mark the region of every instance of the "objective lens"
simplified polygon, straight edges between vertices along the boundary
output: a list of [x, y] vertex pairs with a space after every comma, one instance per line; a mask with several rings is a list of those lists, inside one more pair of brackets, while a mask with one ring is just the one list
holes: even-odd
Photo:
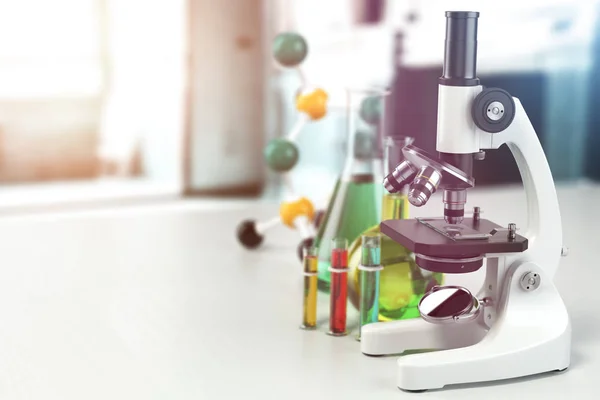
[[435, 168], [429, 166], [425, 166], [420, 169], [411, 186], [408, 196], [409, 202], [413, 205], [417, 207], [423, 206], [437, 189], [441, 180], [441, 173]]
[[415, 176], [416, 170], [412, 164], [407, 161], [403, 161], [390, 174], [385, 177], [383, 184], [386, 190], [390, 193], [396, 193], [401, 192], [404, 186]]
[[467, 195], [465, 190], [456, 190], [446, 189], [443, 196], [444, 210], [444, 216], [446, 221], [450, 224], [458, 224], [462, 222], [464, 217], [464, 206], [466, 202]]

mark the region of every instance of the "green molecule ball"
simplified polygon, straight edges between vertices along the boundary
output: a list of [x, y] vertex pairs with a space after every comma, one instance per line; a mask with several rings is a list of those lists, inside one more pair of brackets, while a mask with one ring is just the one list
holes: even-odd
[[276, 36], [273, 43], [273, 55], [276, 61], [283, 66], [288, 67], [294, 67], [299, 65], [305, 58], [308, 52], [308, 46], [304, 38], [300, 35], [295, 33], [288, 32], [286, 33], [282, 33]]
[[274, 172], [286, 172], [292, 169], [296, 164], [299, 158], [299, 151], [295, 144], [285, 139], [276, 138], [270, 141], [264, 149], [264, 157], [267, 164]]
[[366, 122], [373, 125], [379, 124], [382, 113], [382, 101], [381, 97], [368, 97], [363, 100], [361, 104], [360, 111], [360, 117]]

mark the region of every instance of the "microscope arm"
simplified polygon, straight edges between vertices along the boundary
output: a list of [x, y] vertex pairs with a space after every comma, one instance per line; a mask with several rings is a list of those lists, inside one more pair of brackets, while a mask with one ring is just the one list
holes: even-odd
[[[562, 246], [562, 230], [559, 206], [553, 179], [546, 157], [536, 133], [519, 99], [513, 97], [515, 104], [515, 118], [509, 127], [501, 132], [493, 134], [479, 130], [480, 144], [480, 149], [496, 149], [505, 143], [509, 147], [519, 168], [526, 195], [528, 219], [527, 233], [523, 234], [529, 241], [529, 247], [527, 251], [512, 257], [511, 261], [519, 258], [522, 262], [533, 261], [544, 270], [544, 275], [552, 280], [558, 267]], [[506, 265], [511, 265], [508, 259]]]

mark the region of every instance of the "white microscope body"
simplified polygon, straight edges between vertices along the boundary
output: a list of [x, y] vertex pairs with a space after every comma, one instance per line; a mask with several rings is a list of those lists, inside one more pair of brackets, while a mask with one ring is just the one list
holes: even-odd
[[[535, 131], [518, 99], [492, 96], [486, 102], [482, 85], [439, 84], [437, 150], [442, 153], [461, 155], [480, 153], [481, 150], [496, 149], [505, 144], [509, 147], [519, 168], [527, 197], [528, 231], [522, 235], [528, 239], [528, 249], [518, 253], [484, 254], [487, 261], [485, 282], [476, 297], [482, 300], [481, 312], [474, 319], [447, 324], [438, 324], [419, 319], [370, 324], [362, 328], [361, 351], [368, 355], [391, 355], [414, 349], [434, 349], [439, 351], [401, 356], [398, 361], [397, 387], [404, 390], [415, 391], [441, 388], [446, 385], [501, 380], [566, 369], [570, 365], [571, 327], [567, 310], [553, 282], [563, 250], [560, 211], [552, 175], [544, 153]], [[453, 12], [445, 15], [456, 24], [464, 18], [475, 18], [475, 33], [477, 13]], [[486, 117], [477, 121], [477, 106]], [[448, 62], [448, 41], [448, 35], [445, 68]], [[493, 125], [500, 120], [506, 127]], [[506, 110], [507, 119], [502, 121]]]

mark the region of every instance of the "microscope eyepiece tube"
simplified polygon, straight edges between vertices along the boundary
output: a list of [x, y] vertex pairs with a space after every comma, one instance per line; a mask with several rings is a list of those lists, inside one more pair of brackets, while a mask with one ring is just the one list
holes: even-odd
[[446, 13], [446, 28], [445, 51], [443, 70], [443, 76], [439, 78], [439, 84], [450, 86], [475, 86], [479, 85], [479, 80], [476, 75], [477, 43], [477, 28], [479, 12], [450, 11]]
[[383, 184], [385, 188], [388, 192], [392, 194], [401, 192], [406, 184], [414, 177], [416, 173], [416, 169], [411, 163], [407, 161], [403, 161], [384, 179]]
[[423, 166], [415, 178], [411, 186], [408, 195], [408, 199], [411, 204], [417, 207], [423, 206], [437, 189], [440, 183], [442, 175], [440, 171], [430, 166]]

